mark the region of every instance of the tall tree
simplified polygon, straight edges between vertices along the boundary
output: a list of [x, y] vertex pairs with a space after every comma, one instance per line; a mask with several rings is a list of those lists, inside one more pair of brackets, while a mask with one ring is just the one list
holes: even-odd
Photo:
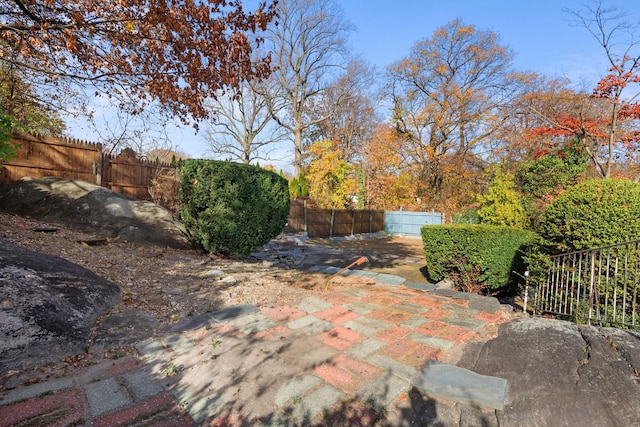
[[420, 184], [414, 172], [406, 161], [403, 150], [404, 142], [395, 129], [387, 124], [380, 124], [374, 128], [371, 138], [367, 140], [363, 148], [364, 190], [367, 208], [390, 210], [419, 210], [422, 204], [417, 195]]
[[638, 41], [640, 26], [626, 21], [627, 14], [614, 8], [605, 7], [603, 0], [599, 0], [587, 7], [586, 11], [567, 10], [597, 41], [604, 52], [610, 66], [608, 74], [599, 81], [591, 96], [606, 108], [604, 115], [586, 118], [582, 116], [564, 117], [553, 124], [557, 132], [579, 137], [601, 177], [610, 178], [615, 157], [630, 149], [637, 150], [640, 139], [640, 131], [638, 127], [640, 120], [640, 45]]
[[[360, 60], [354, 60], [349, 63], [345, 74], [327, 88], [323, 95], [310, 108], [310, 116], [316, 123], [311, 129], [309, 137], [310, 141], [327, 140], [332, 140], [344, 161], [354, 164], [362, 160], [364, 144], [371, 138], [372, 132], [376, 125], [376, 108], [371, 90], [374, 85], [374, 73], [371, 67]], [[320, 121], [314, 120], [320, 117]]]
[[211, 109], [213, 117], [205, 134], [205, 140], [208, 144], [210, 153], [219, 158], [230, 158], [247, 164], [255, 160], [271, 160], [269, 154], [273, 144], [284, 139], [286, 135], [282, 128], [277, 126], [270, 113], [267, 100], [262, 94], [265, 90], [259, 89], [273, 83], [273, 79], [260, 82], [247, 82], [235, 96], [218, 96], [207, 101], [207, 106]]
[[[265, 28], [274, 15], [274, 5], [261, 4], [254, 12], [245, 12], [240, 2], [221, 0], [96, 0], [88, 1], [66, 0], [5, 0], [0, 3], [0, 64], [12, 67], [28, 84], [61, 86], [70, 81], [94, 86], [96, 92], [110, 97], [137, 98], [136, 110], [153, 101], [157, 101], [185, 121], [206, 117], [208, 113], [202, 102], [206, 97], [226, 88], [235, 87], [243, 80], [268, 75], [271, 69], [268, 56], [253, 60], [251, 56], [255, 41], [250, 35]], [[48, 98], [52, 101], [63, 92], [50, 90]]]
[[430, 200], [430, 205], [439, 208], [447, 208], [447, 191], [459, 188], [458, 183], [449, 182], [450, 177], [465, 175], [465, 182], [473, 181], [473, 175], [485, 166], [479, 152], [503, 125], [505, 119], [501, 107], [508, 104], [521, 85], [520, 77], [511, 73], [512, 53], [499, 43], [499, 38], [494, 32], [477, 30], [474, 26], [463, 24], [459, 19], [435, 31], [432, 37], [416, 43], [407, 57], [389, 68], [389, 91], [393, 106], [393, 121], [396, 128], [405, 139], [407, 153], [418, 170], [420, 180], [427, 184], [421, 197]]
[[521, 162], [530, 160], [553, 150], [562, 150], [561, 141], [547, 138], [541, 138], [531, 133], [531, 129], [548, 125], [548, 118], [569, 111], [575, 111], [581, 105], [583, 100], [587, 95], [569, 88], [570, 83], [567, 79], [549, 78], [545, 76], [531, 73], [521, 74], [522, 89], [510, 103], [502, 107], [506, 120], [504, 124], [489, 142], [490, 151], [486, 158], [489, 162], [503, 165], [507, 172], [512, 173]]
[[264, 94], [268, 97], [275, 121], [290, 132], [294, 145], [294, 156], [293, 163], [296, 175], [302, 173], [303, 159], [303, 135], [313, 126], [333, 114], [334, 106], [326, 106], [326, 114], [321, 117], [310, 117], [309, 109], [315, 100], [319, 98], [336, 78], [344, 72], [347, 62], [347, 51], [346, 38], [352, 27], [344, 18], [342, 11], [335, 0], [278, 0], [278, 24], [269, 27], [266, 36], [274, 53], [275, 76], [278, 81], [277, 90]]

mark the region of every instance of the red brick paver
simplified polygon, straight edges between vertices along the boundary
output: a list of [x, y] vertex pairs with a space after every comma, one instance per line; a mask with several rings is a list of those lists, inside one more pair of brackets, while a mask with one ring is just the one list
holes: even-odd
[[443, 318], [449, 315], [450, 313], [449, 311], [437, 308], [431, 308], [426, 312], [422, 314], [424, 317], [433, 320], [438, 320]]
[[6, 427], [23, 425], [36, 426], [52, 426], [81, 425], [85, 423], [82, 390], [74, 389], [44, 396], [7, 406], [0, 407], [0, 427]]
[[169, 393], [163, 393], [147, 400], [121, 410], [113, 412], [95, 420], [94, 427], [103, 427], [130, 426], [139, 423], [143, 425], [151, 425], [161, 427], [174, 427], [189, 426], [193, 425], [193, 421], [177, 408], [175, 399]]
[[438, 359], [441, 350], [436, 348], [407, 339], [402, 339], [389, 344], [383, 348], [380, 352], [399, 361], [417, 368], [420, 369], [429, 361]]
[[372, 312], [367, 315], [367, 316], [375, 319], [384, 321], [395, 325], [399, 325], [403, 323], [409, 319], [415, 316], [416, 314], [405, 311], [386, 307]]
[[322, 295], [322, 299], [327, 302], [334, 305], [340, 305], [356, 301], [358, 299], [340, 292], [333, 291], [335, 292], [328, 292]]
[[418, 328], [417, 331], [426, 335], [445, 339], [457, 343], [461, 343], [473, 337], [474, 333], [471, 331], [463, 328], [438, 321], [432, 321]]
[[502, 313], [491, 313], [482, 311], [478, 313], [474, 314], [476, 315], [471, 316], [476, 319], [485, 321], [492, 324], [498, 323], [505, 319], [505, 315]]
[[400, 299], [402, 298], [395, 297], [391, 295], [385, 294], [377, 294], [377, 295], [366, 298], [366, 303], [374, 304], [379, 306], [386, 307], [396, 304], [404, 300]]
[[286, 322], [294, 320], [303, 317], [307, 315], [307, 313], [301, 310], [291, 306], [282, 306], [284, 307], [270, 308], [266, 308], [262, 309], [262, 313], [267, 317], [277, 322]]
[[319, 366], [314, 369], [314, 373], [330, 384], [348, 394], [352, 394], [376, 378], [383, 370], [343, 354], [335, 359], [333, 364], [324, 364]]
[[406, 301], [421, 305], [428, 308], [436, 308], [447, 303], [449, 301], [432, 296], [418, 295], [409, 299]]
[[263, 331], [259, 331], [253, 334], [253, 338], [257, 340], [270, 340], [277, 339], [281, 336], [279, 335], [289, 329], [283, 325], [279, 325]]
[[413, 332], [413, 331], [407, 328], [400, 327], [398, 326], [394, 326], [383, 331], [374, 336], [375, 338], [381, 341], [388, 342], [392, 342], [403, 338], [407, 335]]
[[352, 345], [363, 341], [366, 337], [352, 330], [340, 326], [336, 326], [330, 330], [320, 335], [319, 339], [324, 343], [339, 350], [344, 350]]
[[319, 312], [314, 313], [314, 316], [319, 318], [330, 322], [336, 324], [342, 324], [359, 317], [359, 315], [344, 308], [336, 306], [332, 307]]

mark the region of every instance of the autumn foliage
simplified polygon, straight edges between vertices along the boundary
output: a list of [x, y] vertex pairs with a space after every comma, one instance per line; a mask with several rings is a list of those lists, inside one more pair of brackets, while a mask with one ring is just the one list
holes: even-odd
[[[600, 80], [589, 97], [578, 94], [573, 95], [574, 102], [567, 109], [554, 111], [546, 115], [547, 123], [541, 126], [530, 128], [526, 134], [529, 140], [543, 139], [547, 141], [546, 153], [571, 140], [577, 140], [587, 154], [600, 177], [607, 178], [611, 176], [616, 158], [623, 156], [634, 156], [640, 142], [640, 131], [637, 126], [640, 115], [640, 103], [637, 99], [640, 89], [640, 58], [634, 59], [625, 56], [614, 64], [607, 75]], [[625, 97], [625, 91], [632, 93]]]
[[253, 12], [244, 12], [241, 2], [218, 0], [116, 0], [18, 0], [0, 2], [0, 31], [2, 38], [0, 49], [0, 63], [42, 85], [61, 86], [70, 81], [93, 85], [97, 92], [110, 96], [136, 97], [141, 100], [140, 106], [153, 101], [158, 101], [183, 119], [205, 117], [207, 112], [202, 103], [203, 99], [221, 89], [237, 86], [240, 81], [254, 77], [264, 77], [270, 73], [269, 58], [265, 56], [255, 59], [251, 56], [256, 43], [251, 34], [265, 28], [274, 15], [273, 5], [262, 4]]

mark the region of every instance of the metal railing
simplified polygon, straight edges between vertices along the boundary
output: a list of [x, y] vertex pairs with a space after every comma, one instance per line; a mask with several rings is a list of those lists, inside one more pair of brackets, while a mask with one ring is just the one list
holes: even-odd
[[590, 324], [635, 328], [640, 328], [639, 310], [640, 296], [640, 239], [619, 244], [551, 256], [552, 265], [547, 275], [546, 282], [537, 289], [534, 298], [534, 304], [537, 311], [569, 317], [578, 322]]

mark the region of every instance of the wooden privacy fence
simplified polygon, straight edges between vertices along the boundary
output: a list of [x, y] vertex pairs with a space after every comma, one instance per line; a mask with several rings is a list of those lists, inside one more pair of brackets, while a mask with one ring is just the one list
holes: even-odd
[[288, 220], [288, 231], [293, 232], [302, 232], [306, 231], [310, 237], [324, 237], [345, 236], [383, 231], [384, 230], [385, 212], [382, 210], [349, 210], [321, 209], [308, 206], [306, 200], [302, 201], [291, 201], [290, 213]]
[[66, 139], [42, 136], [38, 137], [20, 133], [16, 133], [10, 143], [21, 145], [15, 157], [0, 170], [0, 183], [4, 184], [12, 182], [26, 176], [34, 177], [51, 176], [61, 176], [74, 179], [79, 179], [94, 183], [99, 175], [98, 167], [100, 162], [100, 145], [72, 139]]
[[152, 200], [149, 190], [149, 185], [160, 171], [170, 169], [175, 170], [175, 166], [124, 156], [113, 156], [103, 152], [101, 144], [82, 141], [74, 139], [42, 136], [34, 136], [21, 133], [15, 133], [11, 143], [21, 145], [15, 157], [0, 170], [0, 184], [6, 184], [28, 176], [35, 178], [46, 176], [60, 176], [73, 179], [81, 179], [104, 187], [125, 195], [145, 200]]

